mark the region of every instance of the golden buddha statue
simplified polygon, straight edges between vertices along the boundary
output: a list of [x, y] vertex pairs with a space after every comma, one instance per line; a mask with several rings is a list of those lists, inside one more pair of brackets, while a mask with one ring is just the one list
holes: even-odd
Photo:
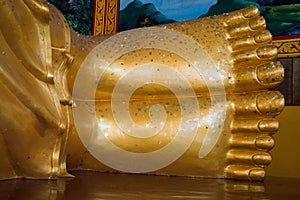
[[79, 35], [69, 28], [62, 14], [52, 5], [36, 0], [1, 0], [0, 37], [0, 87], [1, 103], [0, 128], [1, 132], [0, 143], [0, 179], [23, 178], [54, 178], [68, 176], [72, 170], [95, 170], [105, 172], [141, 173], [164, 175], [262, 180], [265, 175], [265, 168], [272, 161], [269, 151], [275, 145], [272, 136], [280, 127], [276, 117], [284, 107], [284, 98], [280, 93], [271, 89], [283, 81], [283, 66], [275, 61], [278, 51], [272, 44], [272, 37], [256, 7], [250, 7], [222, 15], [160, 26], [129, 30], [115, 34], [95, 37]]

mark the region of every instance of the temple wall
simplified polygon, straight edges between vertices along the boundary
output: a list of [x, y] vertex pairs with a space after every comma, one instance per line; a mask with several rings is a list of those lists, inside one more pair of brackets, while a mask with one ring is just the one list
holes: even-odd
[[280, 122], [280, 129], [274, 136], [276, 143], [275, 147], [271, 152], [273, 159], [272, 163], [270, 165], [267, 169], [267, 176], [276, 176], [285, 177], [300, 178], [300, 111], [300, 107], [299, 103], [300, 95], [299, 81], [300, 77], [299, 70], [300, 72], [300, 58], [298, 57], [296, 58], [284, 58], [280, 59], [286, 70], [285, 75], [285, 80], [283, 84], [279, 88], [286, 98], [286, 103], [287, 105], [282, 113], [277, 117]]

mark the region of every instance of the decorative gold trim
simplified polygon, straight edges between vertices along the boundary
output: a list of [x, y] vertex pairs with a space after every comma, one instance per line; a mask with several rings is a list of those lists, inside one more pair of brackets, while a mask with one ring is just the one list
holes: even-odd
[[274, 37], [273, 44], [277, 47], [278, 51], [278, 56], [279, 58], [290, 57], [296, 57], [300, 56], [300, 35], [294, 35], [290, 36], [280, 36]]
[[119, 4], [119, 0], [94, 0], [94, 8], [93, 25], [93, 29], [92, 31], [93, 35], [98, 35], [109, 34], [117, 32], [118, 24]]

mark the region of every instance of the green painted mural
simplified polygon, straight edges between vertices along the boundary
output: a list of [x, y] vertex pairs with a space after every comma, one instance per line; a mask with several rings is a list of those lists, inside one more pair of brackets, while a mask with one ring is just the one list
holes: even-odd
[[[300, 34], [300, 0], [187, 0], [183, 1], [179, 0], [171, 0], [167, 1], [157, 0], [120, 0], [119, 26], [118, 27], [119, 31], [146, 26], [156, 25], [170, 23], [177, 21], [187, 20], [202, 17], [215, 15], [228, 12], [246, 7], [252, 5], [257, 6], [266, 20], [268, 28], [274, 36], [283, 35]], [[91, 34], [93, 15], [94, 0], [47, 0], [61, 10], [72, 28], [79, 33], [86, 34]]]
[[87, 35], [91, 35], [92, 26], [93, 18], [92, 20], [93, 14], [93, 12], [94, 0], [47, 0], [48, 2], [52, 4], [61, 11], [64, 15], [66, 19], [69, 24], [76, 32]]

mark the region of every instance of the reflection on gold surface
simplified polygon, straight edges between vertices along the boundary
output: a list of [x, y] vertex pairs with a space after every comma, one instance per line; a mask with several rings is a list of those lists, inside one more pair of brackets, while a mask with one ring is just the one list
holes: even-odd
[[275, 145], [272, 136], [278, 129], [279, 124], [275, 117], [284, 109], [284, 100], [281, 93], [271, 90], [283, 81], [283, 68], [280, 63], [276, 62], [277, 50], [272, 44], [270, 32], [265, 29], [266, 25], [257, 8], [251, 7], [223, 15], [161, 26], [134, 30], [98, 37], [82, 36], [70, 30], [62, 14], [51, 5], [40, 1], [12, 1], [0, 0], [0, 9], [3, 16], [0, 20], [1, 33], [0, 38], [0, 97], [2, 105], [0, 119], [0, 154], [2, 161], [0, 168], [0, 179], [21, 178], [55, 178], [63, 176], [72, 176], [66, 170], [96, 170], [100, 171], [222, 178], [229, 178], [251, 180], [262, 180], [266, 174], [264, 168], [272, 162], [269, 151]]
[[205, 179], [181, 177], [152, 176], [136, 175], [112, 174], [106, 174], [91, 172], [73, 172], [77, 178], [53, 180], [12, 180], [0, 182], [0, 195], [1, 199], [49, 199], [53, 200], [64, 199], [138, 199], [142, 198], [145, 199], [222, 199], [226, 200], [245, 199], [293, 199], [299, 199], [299, 191], [300, 183], [299, 179], [290, 179], [267, 177], [264, 183], [260, 182], [237, 181], [220, 179]]

